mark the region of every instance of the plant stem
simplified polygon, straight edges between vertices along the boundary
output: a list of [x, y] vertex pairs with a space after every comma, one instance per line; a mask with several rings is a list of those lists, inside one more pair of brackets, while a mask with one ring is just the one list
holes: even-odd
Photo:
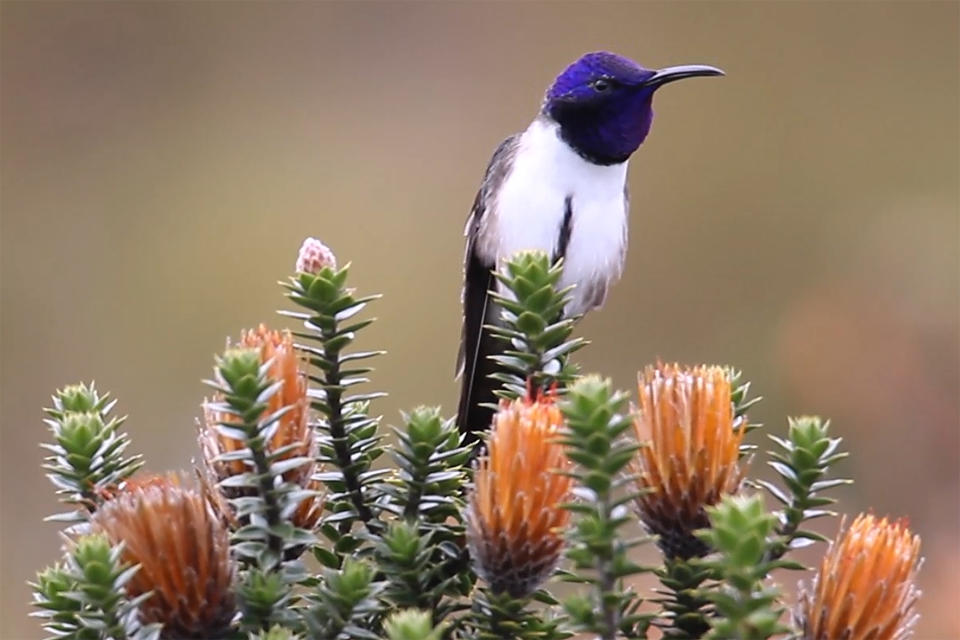
[[[611, 559], [608, 554], [603, 555], [607, 557], [598, 557], [598, 572], [600, 576], [600, 597], [604, 621], [604, 629], [603, 640], [615, 640], [617, 630], [619, 626], [619, 609], [614, 601], [604, 596], [608, 593], [613, 593], [616, 587], [616, 579], [612, 572]], [[603, 495], [602, 513], [604, 522], [611, 520], [610, 496], [608, 491]], [[609, 551], [613, 551], [612, 547]]]
[[[359, 480], [352, 470], [352, 464], [343, 415], [339, 348], [329, 347], [336, 333], [336, 326], [330, 331], [324, 331], [324, 356], [330, 366], [326, 370], [326, 399], [329, 410], [328, 417], [331, 437], [338, 464], [342, 471], [347, 491], [360, 519], [366, 524], [373, 518], [372, 512], [365, 501]], [[347, 529], [350, 523], [345, 522]]]
[[[275, 527], [281, 523], [281, 511], [276, 499], [273, 484], [274, 477], [270, 470], [265, 451], [262, 445], [250, 446], [258, 477], [259, 491], [266, 506], [265, 515], [270, 531], [268, 538], [268, 548], [274, 554], [278, 562], [283, 559], [284, 543], [283, 538], [275, 533]], [[251, 438], [250, 445], [257, 439]]]

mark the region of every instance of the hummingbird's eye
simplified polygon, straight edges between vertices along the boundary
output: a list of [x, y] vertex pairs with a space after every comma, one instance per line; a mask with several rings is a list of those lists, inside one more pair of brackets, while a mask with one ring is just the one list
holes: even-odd
[[599, 79], [595, 80], [591, 83], [591, 86], [596, 92], [601, 93], [605, 92], [612, 88], [612, 82], [604, 78]]

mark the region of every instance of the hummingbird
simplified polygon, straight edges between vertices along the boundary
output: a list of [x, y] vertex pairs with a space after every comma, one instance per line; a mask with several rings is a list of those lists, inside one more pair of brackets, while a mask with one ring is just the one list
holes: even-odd
[[483, 325], [496, 324], [498, 312], [488, 293], [497, 285], [493, 274], [501, 262], [521, 250], [543, 250], [554, 261], [563, 258], [562, 288], [575, 285], [562, 315], [575, 318], [603, 305], [609, 288], [621, 276], [627, 248], [629, 195], [627, 185], [628, 160], [648, 136], [653, 119], [652, 98], [659, 87], [684, 78], [724, 75], [720, 69], [700, 64], [648, 69], [618, 54], [603, 51], [585, 54], [560, 73], [546, 92], [537, 116], [524, 131], [507, 137], [494, 151], [466, 222], [462, 328], [457, 370], [462, 379], [457, 422], [466, 442], [475, 442], [478, 433], [490, 429], [497, 383], [488, 377], [497, 370], [491, 357], [505, 348]]

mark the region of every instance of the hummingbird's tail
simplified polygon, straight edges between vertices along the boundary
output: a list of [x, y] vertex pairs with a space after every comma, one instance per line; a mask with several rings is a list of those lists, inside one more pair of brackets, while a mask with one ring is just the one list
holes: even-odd
[[457, 422], [460, 432], [466, 434], [464, 444], [473, 444], [479, 439], [479, 435], [490, 430], [495, 411], [494, 407], [498, 400], [495, 393], [500, 384], [489, 376], [497, 370], [497, 364], [489, 357], [496, 354], [500, 347], [499, 341], [492, 337], [486, 329], [480, 336], [474, 364], [470, 369], [464, 368], [461, 384], [461, 390], [457, 416]]
[[494, 392], [500, 385], [489, 376], [497, 370], [497, 364], [489, 357], [503, 350], [500, 341], [493, 337], [483, 325], [495, 322], [496, 306], [488, 293], [495, 283], [491, 269], [475, 260], [470, 260], [467, 265], [464, 295], [464, 320], [459, 361], [461, 378], [461, 390], [457, 414], [457, 424], [460, 432], [465, 434], [464, 444], [474, 444], [479, 438], [479, 434], [490, 430], [497, 398]]

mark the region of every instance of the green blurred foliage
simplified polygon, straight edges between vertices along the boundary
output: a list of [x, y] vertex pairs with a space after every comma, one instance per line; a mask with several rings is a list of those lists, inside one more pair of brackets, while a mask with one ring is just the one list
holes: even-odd
[[575, 359], [630, 389], [637, 369], [656, 358], [729, 363], [741, 368], [765, 399], [750, 415], [782, 434], [785, 413], [827, 415], [853, 455], [842, 471], [858, 483], [838, 492], [840, 510], [906, 514], [924, 541], [920, 638], [960, 636], [954, 597], [960, 587], [958, 531], [958, 175], [958, 6], [954, 3], [616, 3], [549, 4], [117, 3], [3, 2], [0, 24], [0, 182], [2, 306], [2, 638], [36, 637], [25, 581], [57, 555], [57, 526], [40, 523], [57, 503], [40, 470], [41, 408], [57, 385], [92, 378], [116, 392], [137, 452], [145, 453], [149, 469], [184, 468], [195, 454], [194, 425], [213, 353], [256, 322], [282, 323], [271, 312], [284, 304], [275, 282], [290, 273], [302, 237], [320, 236], [352, 269], [356, 287], [385, 293], [362, 348], [384, 348], [375, 383], [392, 394], [374, 408], [390, 417], [421, 402], [454, 407], [462, 225], [489, 155], [502, 137], [527, 125], [552, 77], [585, 50], [608, 48], [654, 66], [692, 62], [714, 63], [729, 72], [721, 81], [682, 83], [659, 94], [654, 132], [632, 162], [631, 244], [626, 271], [601, 312], [591, 314], [576, 331], [594, 342]]

